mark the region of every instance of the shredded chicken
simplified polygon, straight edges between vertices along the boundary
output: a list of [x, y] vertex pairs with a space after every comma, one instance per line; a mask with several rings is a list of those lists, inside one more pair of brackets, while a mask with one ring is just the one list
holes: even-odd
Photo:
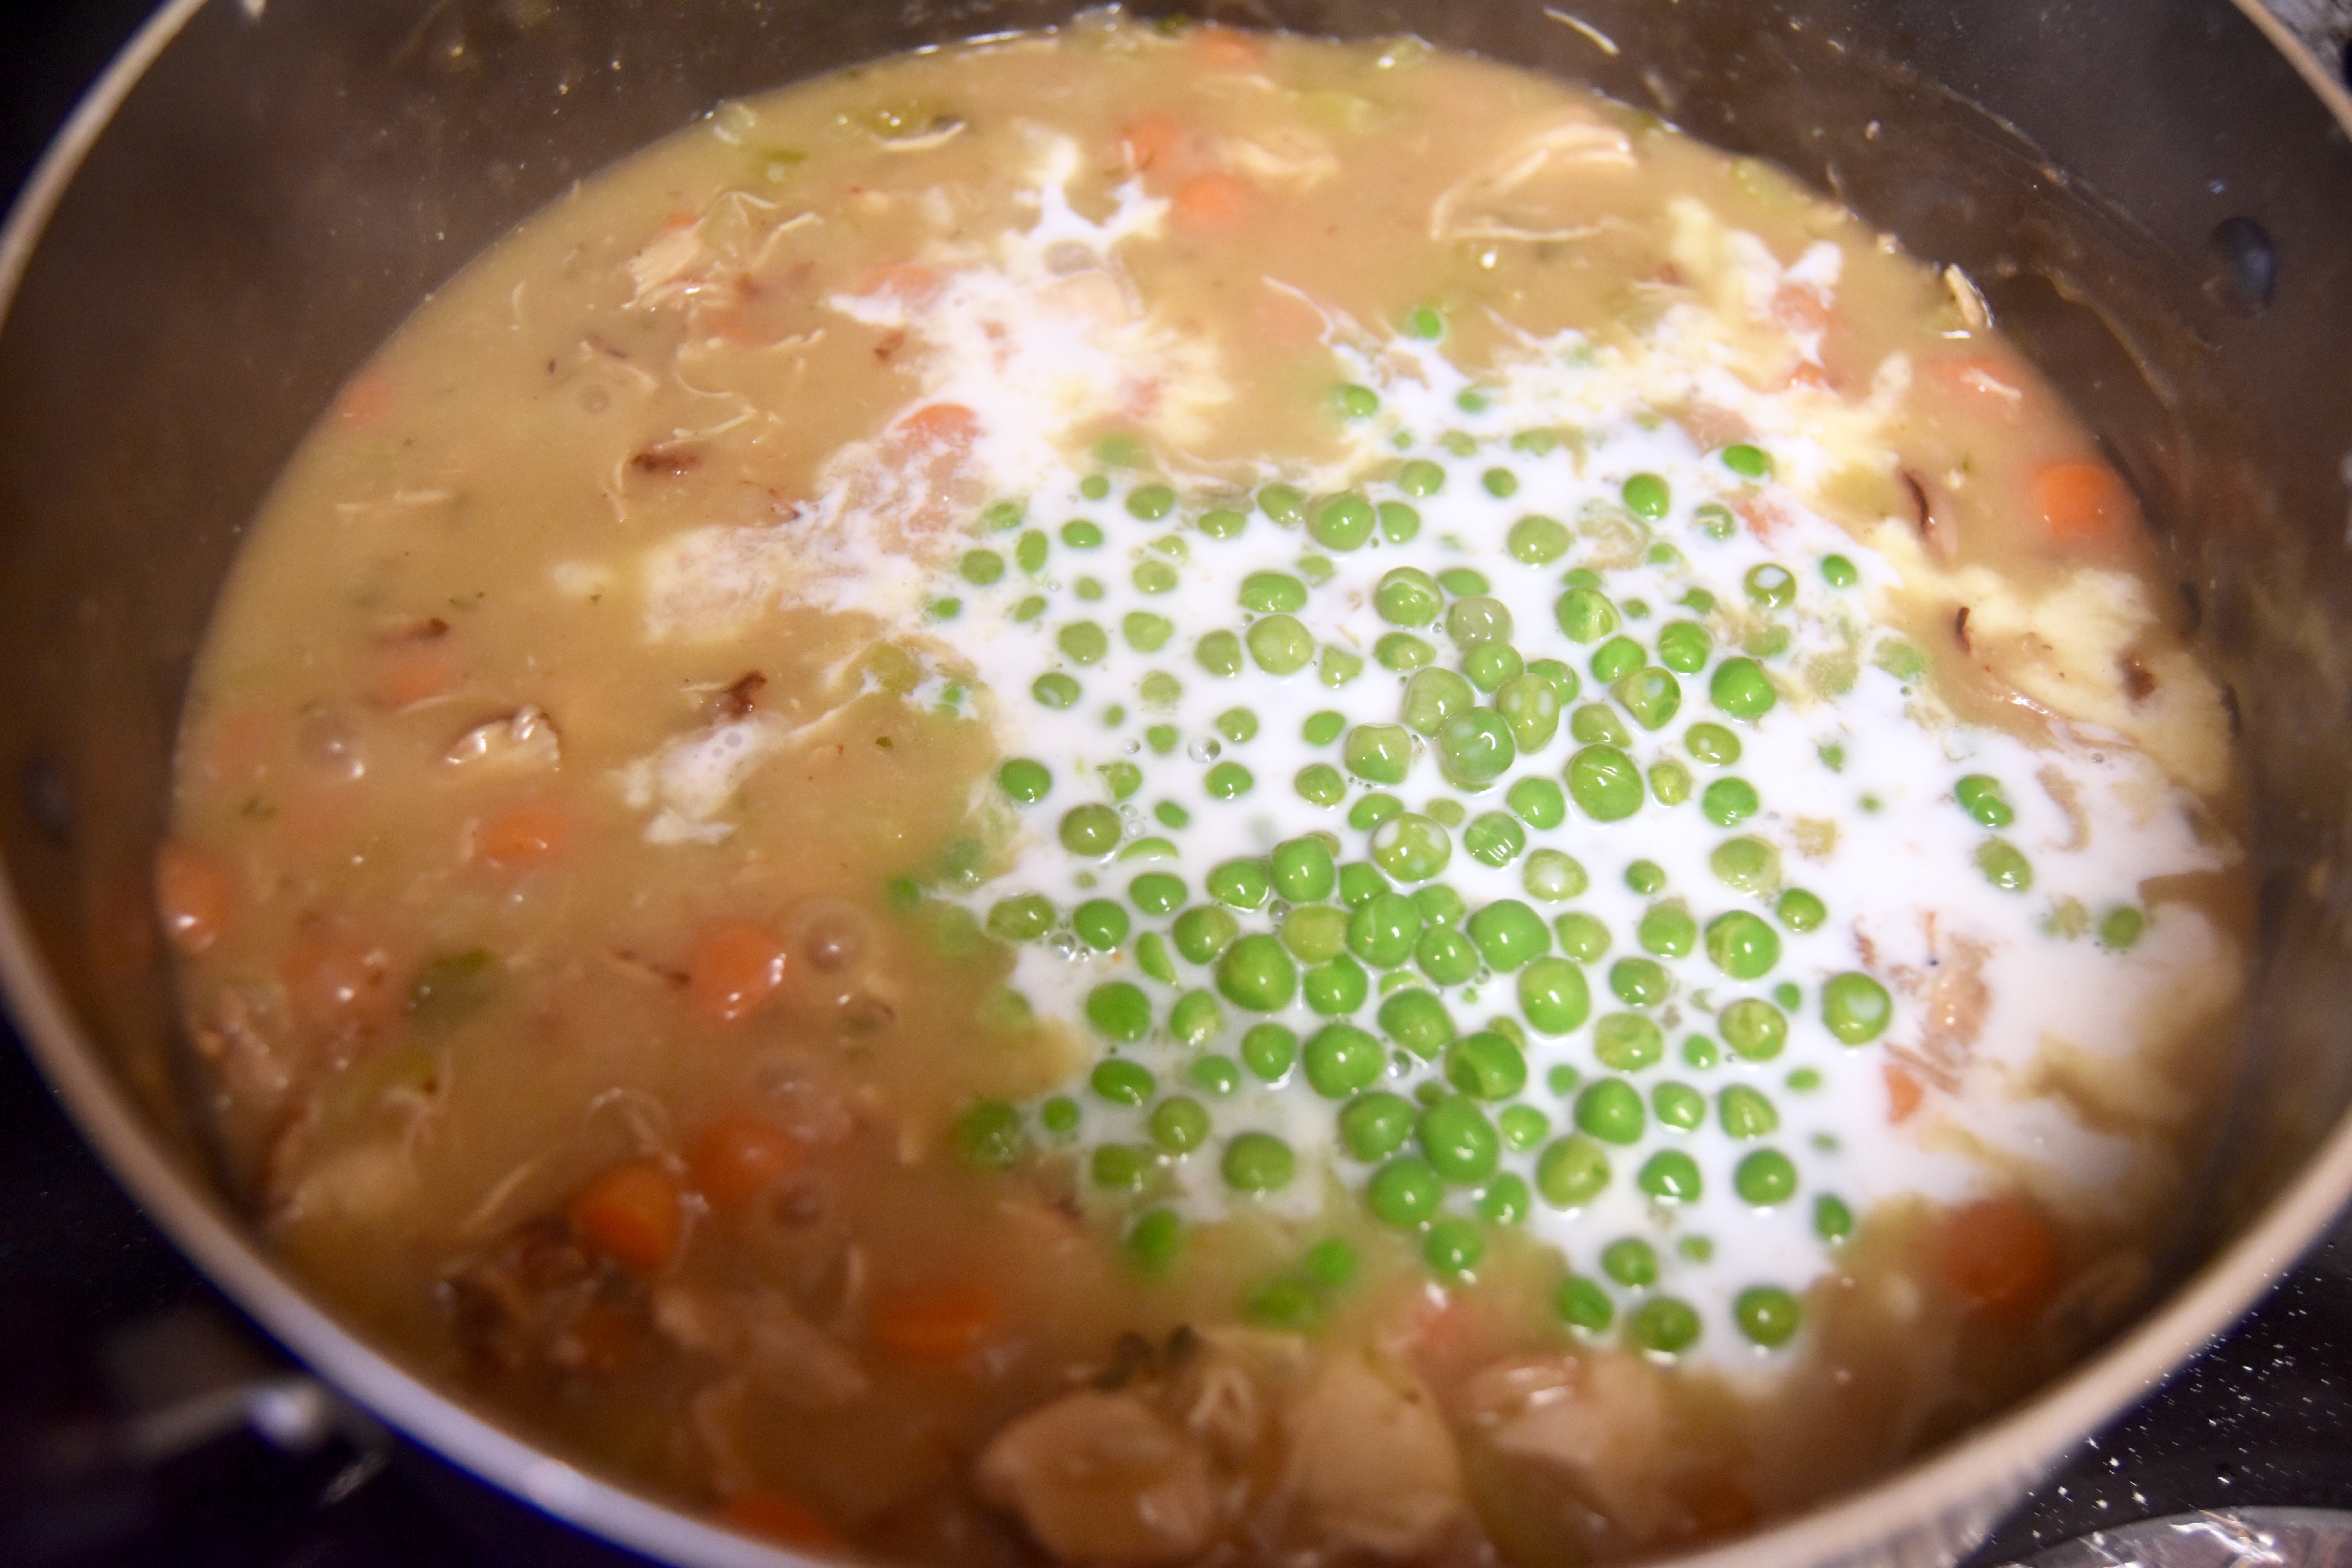
[[1013, 1511], [1042, 1545], [1062, 1561], [1144, 1564], [1179, 1562], [1206, 1550], [1221, 1526], [1217, 1489], [1202, 1445], [1164, 1418], [1137, 1394], [1087, 1390], [1069, 1395], [1030, 1414], [998, 1434], [981, 1456], [975, 1478], [982, 1498]]
[[543, 710], [528, 704], [509, 715], [470, 728], [446, 750], [442, 760], [446, 766], [467, 770], [469, 773], [500, 776], [553, 770], [562, 761], [559, 731]]
[[656, 1290], [652, 1308], [655, 1326], [672, 1342], [735, 1368], [761, 1390], [793, 1405], [808, 1408], [839, 1407], [864, 1395], [871, 1383], [854, 1354], [805, 1320], [774, 1290], [759, 1290], [719, 1295], [680, 1284], [667, 1284]]
[[1593, 233], [1598, 226], [1587, 216], [1593, 204], [1584, 181], [1592, 172], [1632, 170], [1637, 163], [1629, 136], [1615, 127], [1581, 113], [1540, 128], [1446, 191], [1433, 205], [1429, 223], [1431, 238], [1441, 242], [1464, 239], [1558, 240], [1575, 238]]
[[1496, 1452], [1540, 1465], [1629, 1542], [1636, 1544], [1664, 1539], [1681, 1525], [1683, 1510], [1668, 1486], [1674, 1446], [1666, 1401], [1658, 1373], [1624, 1355], [1516, 1358], [1486, 1368], [1468, 1380], [1462, 1396], [1475, 1426]]
[[1286, 1418], [1289, 1449], [1280, 1488], [1310, 1536], [1396, 1561], [1430, 1552], [1467, 1519], [1465, 1482], [1458, 1453], [1431, 1391], [1410, 1367], [1375, 1350], [1360, 1349], [1339, 1352], [1326, 1362]]

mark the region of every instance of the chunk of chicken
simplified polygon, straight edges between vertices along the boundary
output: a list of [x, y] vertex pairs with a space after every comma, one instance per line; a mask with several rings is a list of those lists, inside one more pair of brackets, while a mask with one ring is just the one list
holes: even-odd
[[1674, 1467], [1669, 1413], [1658, 1373], [1622, 1354], [1514, 1359], [1486, 1368], [1466, 1384], [1463, 1397], [1486, 1441], [1499, 1454], [1538, 1463], [1634, 1544], [1661, 1539], [1683, 1526], [1684, 1508], [1667, 1482]]
[[1319, 1542], [1397, 1560], [1433, 1551], [1467, 1518], [1464, 1477], [1457, 1449], [1430, 1390], [1412, 1369], [1378, 1351], [1343, 1350], [1324, 1363], [1287, 1416], [1289, 1447], [1282, 1484], [1301, 1530]]
[[1073, 1394], [1024, 1416], [997, 1435], [980, 1458], [976, 1478], [982, 1497], [1015, 1513], [1032, 1535], [1058, 1560], [1139, 1564], [1174, 1563], [1197, 1555], [1213, 1542], [1222, 1523], [1212, 1471], [1201, 1447], [1134, 1395], [1088, 1390]]
[[655, 1324], [665, 1336], [685, 1348], [711, 1356], [736, 1369], [761, 1390], [787, 1403], [807, 1408], [838, 1407], [863, 1396], [870, 1381], [855, 1356], [771, 1290], [720, 1295], [674, 1284], [658, 1289], [652, 1306]]

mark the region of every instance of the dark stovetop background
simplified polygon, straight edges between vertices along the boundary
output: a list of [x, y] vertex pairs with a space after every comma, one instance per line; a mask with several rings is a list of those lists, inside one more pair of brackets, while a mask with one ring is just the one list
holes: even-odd
[[[96, 1568], [165, 1563], [181, 1568], [390, 1568], [404, 1564], [620, 1563], [629, 1560], [553, 1526], [403, 1442], [350, 1422], [315, 1446], [289, 1452], [238, 1429], [154, 1465], [131, 1462], [121, 1452], [122, 1415], [154, 1395], [127, 1364], [157, 1331], [217, 1324], [266, 1347], [268, 1340], [201, 1279], [139, 1212], [80, 1142], [14, 1036], [0, 1023], [0, 1568]], [[2105, 1435], [2005, 1524], [1977, 1562], [1992, 1563], [2092, 1530], [2190, 1510], [2263, 1505], [2352, 1509], [2352, 1226], [2343, 1226], [2242, 1327]], [[0, 0], [0, 195], [15, 192], [57, 125], [149, 7], [149, 0]]]

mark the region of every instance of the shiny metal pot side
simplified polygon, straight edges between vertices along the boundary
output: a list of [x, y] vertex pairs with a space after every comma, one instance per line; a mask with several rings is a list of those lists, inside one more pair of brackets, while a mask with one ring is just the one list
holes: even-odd
[[[0, 238], [0, 977], [32, 1049], [85, 1132], [152, 1216], [226, 1291], [356, 1402], [499, 1486], [611, 1540], [682, 1564], [773, 1563], [788, 1557], [583, 1474], [403, 1370], [313, 1302], [222, 1194], [193, 1101], [149, 894], [149, 862], [166, 815], [171, 745], [190, 662], [241, 530], [320, 406], [426, 291], [566, 185], [731, 97], [895, 49], [1059, 21], [1068, 0], [912, 0], [899, 7], [780, 0], [689, 8], [628, 0], [177, 0], [153, 19], [76, 113]], [[2226, 1330], [2324, 1228], [2352, 1192], [2352, 568], [2346, 492], [2352, 416], [2342, 368], [2352, 344], [2352, 108], [2338, 79], [2248, 0], [1236, 0], [1206, 7], [1218, 20], [1354, 37], [1401, 30], [1586, 82], [1731, 150], [1776, 159], [1982, 289], [2001, 323], [2069, 395], [2147, 501], [2211, 660], [2231, 685], [2252, 781], [2263, 952], [2244, 1023], [2246, 1066], [2158, 1306], [2066, 1378], [1875, 1486], [1686, 1563], [1748, 1567], [1953, 1561], [2055, 1461]]]

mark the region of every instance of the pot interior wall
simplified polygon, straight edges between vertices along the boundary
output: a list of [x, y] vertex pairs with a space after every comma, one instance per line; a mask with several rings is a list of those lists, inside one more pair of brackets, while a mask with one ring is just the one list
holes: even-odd
[[[166, 805], [170, 743], [190, 662], [240, 531], [318, 407], [425, 292], [568, 184], [732, 96], [898, 47], [1054, 22], [1074, 8], [1056, 0], [957, 0], [890, 8], [802, 0], [711, 7], [689, 27], [626, 0], [480, 0], [357, 6], [332, 0], [214, 3], [194, 15], [99, 139], [31, 258], [0, 345], [0, 848], [41, 956], [160, 1138], [203, 1180], [203, 1138], [187, 1117], [147, 872]], [[2352, 1098], [2343, 835], [2352, 624], [2343, 455], [2352, 445], [2352, 400], [2340, 395], [2340, 348], [2352, 342], [2352, 155], [2324, 109], [2248, 23], [2221, 0], [1996, 0], [1959, 9], [1931, 0], [1580, 0], [1577, 27], [1534, 0], [1469, 5], [1379, 0], [1273, 0], [1215, 9], [1221, 19], [1352, 36], [1401, 29], [1586, 81], [1733, 150], [1779, 160], [1934, 261], [1965, 268], [2002, 321], [2071, 395], [2148, 501], [2177, 557], [2185, 603], [2234, 689], [2255, 779], [2267, 949], [2215, 1205], [2181, 1256], [2191, 1263], [2291, 1177]]]

